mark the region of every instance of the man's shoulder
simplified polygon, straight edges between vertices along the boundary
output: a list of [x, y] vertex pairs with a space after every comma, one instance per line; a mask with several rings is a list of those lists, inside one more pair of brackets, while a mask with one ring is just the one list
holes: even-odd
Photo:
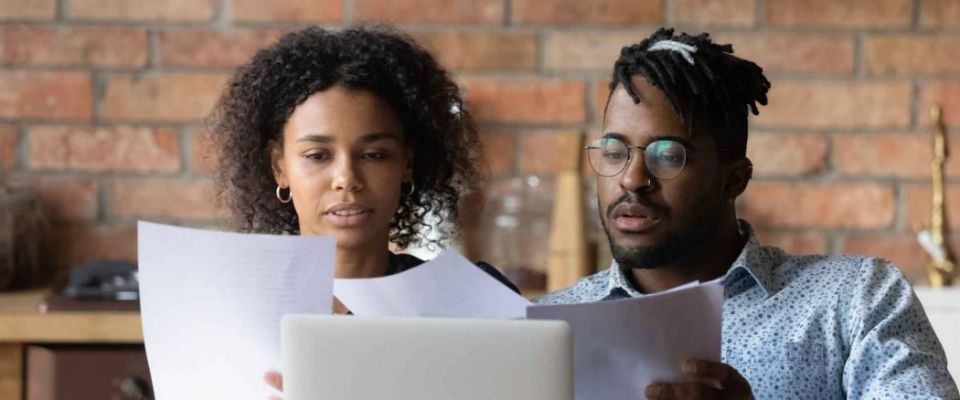
[[533, 301], [535, 304], [542, 305], [575, 304], [598, 301], [606, 295], [605, 291], [609, 289], [609, 268], [602, 271], [580, 279], [573, 285], [538, 298]]

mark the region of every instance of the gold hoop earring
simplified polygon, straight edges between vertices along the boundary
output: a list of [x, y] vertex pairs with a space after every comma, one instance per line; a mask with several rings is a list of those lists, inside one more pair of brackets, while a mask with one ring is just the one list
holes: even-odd
[[292, 190], [288, 190], [288, 196], [285, 198], [282, 197], [281, 192], [282, 187], [278, 185], [276, 191], [276, 196], [279, 201], [284, 204], [289, 203], [292, 201]]

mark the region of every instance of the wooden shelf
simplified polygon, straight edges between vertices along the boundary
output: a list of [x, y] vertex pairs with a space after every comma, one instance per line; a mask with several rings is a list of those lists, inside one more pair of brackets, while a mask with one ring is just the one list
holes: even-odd
[[39, 306], [49, 290], [34, 290], [36, 291], [4, 293], [0, 294], [0, 343], [142, 343], [143, 339], [139, 312], [59, 312], [39, 313]]

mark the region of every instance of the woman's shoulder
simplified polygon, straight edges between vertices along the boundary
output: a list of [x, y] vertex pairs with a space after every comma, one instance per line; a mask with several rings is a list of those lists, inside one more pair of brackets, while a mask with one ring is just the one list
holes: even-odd
[[[405, 271], [424, 263], [424, 260], [412, 255], [403, 253], [391, 253], [388, 275]], [[506, 286], [516, 293], [520, 293], [519, 288], [502, 273], [496, 268], [490, 264], [482, 261], [478, 261], [473, 264]]]

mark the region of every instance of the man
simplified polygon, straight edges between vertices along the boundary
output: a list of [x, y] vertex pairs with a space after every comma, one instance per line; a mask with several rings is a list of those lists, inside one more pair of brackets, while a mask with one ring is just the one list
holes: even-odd
[[725, 290], [722, 335], [722, 363], [691, 359], [682, 370], [697, 381], [656, 383], [645, 388], [647, 398], [913, 398], [959, 398], [957, 389], [947, 370], [944, 352], [908, 282], [894, 265], [878, 258], [842, 256], [791, 256], [776, 248], [761, 246], [747, 223], [736, 218], [735, 199], [743, 193], [752, 174], [752, 165], [746, 157], [747, 111], [758, 113], [756, 103], [765, 105], [770, 84], [756, 64], [733, 56], [732, 46], [714, 44], [707, 35], [691, 36], [662, 29], [644, 41], [624, 48], [615, 65], [603, 122], [603, 135], [588, 146], [587, 156], [597, 176], [599, 210], [615, 261], [609, 269], [583, 279], [573, 286], [537, 300], [541, 304], [580, 303], [641, 296], [661, 291], [695, 280], [708, 281], [722, 276]]

